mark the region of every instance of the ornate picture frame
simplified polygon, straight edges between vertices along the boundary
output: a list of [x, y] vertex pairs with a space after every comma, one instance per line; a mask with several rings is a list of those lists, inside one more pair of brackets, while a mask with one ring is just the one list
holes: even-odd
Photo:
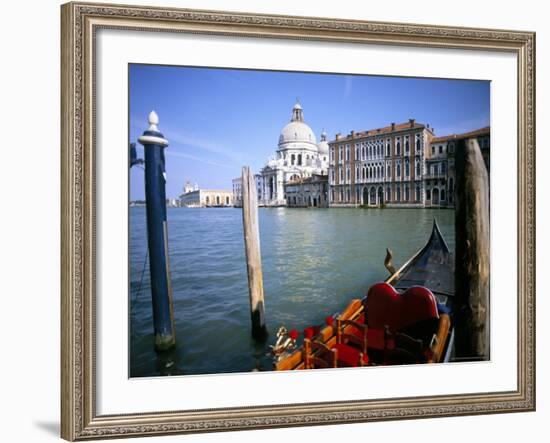
[[[75, 2], [62, 5], [62, 56], [61, 63], [62, 85], [61, 138], [62, 142], [61, 213], [62, 263], [61, 344], [62, 353], [61, 378], [61, 436], [69, 441], [113, 437], [205, 432], [402, 419], [529, 411], [535, 410], [535, 34], [531, 32], [372, 22], [321, 18], [279, 16], [239, 13], [84, 3]], [[517, 173], [518, 240], [517, 277], [517, 389], [501, 392], [307, 403], [138, 413], [130, 411], [115, 415], [97, 415], [96, 381], [96, 195], [96, 105], [95, 36], [100, 29], [213, 35], [313, 41], [489, 51], [512, 53], [517, 57], [518, 168]]]

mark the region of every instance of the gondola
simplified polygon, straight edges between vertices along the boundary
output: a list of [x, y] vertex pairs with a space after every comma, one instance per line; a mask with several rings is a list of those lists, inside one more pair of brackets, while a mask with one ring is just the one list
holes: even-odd
[[388, 249], [385, 264], [391, 275], [384, 281], [372, 285], [363, 299], [353, 299], [341, 313], [327, 317], [323, 325], [316, 325], [305, 328], [302, 334], [295, 330], [287, 331], [283, 326], [279, 329], [276, 342], [272, 347], [274, 370], [291, 370], [446, 362], [451, 360], [453, 341], [454, 258], [435, 220], [431, 234], [426, 244], [396, 271], [391, 264], [392, 254]]

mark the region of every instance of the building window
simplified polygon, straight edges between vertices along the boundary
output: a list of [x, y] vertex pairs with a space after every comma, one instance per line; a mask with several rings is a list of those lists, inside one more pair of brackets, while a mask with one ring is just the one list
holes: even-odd
[[301, 166], [302, 164], [302, 154], [298, 154], [298, 165]]
[[347, 168], [346, 173], [346, 179], [349, 183], [350, 179], [350, 168]]
[[442, 168], [442, 173], [445, 174], [446, 174], [446, 168], [447, 170], [446, 163], [447, 162], [442, 162], [441, 166]]
[[401, 175], [401, 168], [400, 163], [397, 163], [396, 168], [396, 177], [400, 177]]
[[358, 166], [356, 169], [356, 177], [355, 177], [357, 181], [360, 177], [360, 170]]
[[340, 189], [340, 202], [343, 202], [344, 200], [344, 196], [343, 189]]
[[405, 176], [408, 177], [409, 177], [410, 173], [410, 169], [408, 157], [405, 161]]
[[435, 146], [433, 146], [431, 147], [432, 155], [435, 155]]
[[442, 154], [443, 152], [443, 147], [441, 144], [439, 147], [439, 154]]
[[387, 178], [390, 179], [391, 177], [391, 166], [389, 163], [387, 166]]
[[391, 200], [391, 188], [388, 186], [386, 189], [386, 200], [385, 198], [386, 202], [392, 201]]
[[365, 147], [363, 146], [361, 150], [362, 154], [361, 155], [361, 159], [364, 160], [365, 160], [366, 153], [365, 152]]
[[330, 149], [330, 161], [333, 162], [334, 160], [334, 149], [332, 146]]
[[387, 140], [386, 145], [386, 156], [391, 156], [391, 147], [390, 142], [391, 141]]
[[401, 146], [399, 138], [396, 143], [396, 155], [400, 155], [401, 153]]
[[349, 162], [350, 156], [350, 152], [349, 145], [346, 145], [346, 161]]
[[415, 171], [416, 178], [419, 178], [421, 175], [421, 168], [420, 161], [417, 161], [416, 164], [416, 173]]
[[405, 153], [407, 153], [408, 155], [409, 151], [409, 140], [407, 137], [405, 140]]
[[366, 178], [366, 169], [364, 166], [362, 169], [362, 179], [365, 180]]
[[416, 151], [419, 152], [420, 150], [420, 137], [418, 134], [416, 137]]
[[334, 193], [334, 189], [331, 189], [331, 202], [334, 202], [335, 197]]
[[294, 165], [295, 163], [295, 156], [293, 153], [291, 156], [291, 165]]
[[347, 190], [347, 200], [345, 201], [350, 202], [351, 198], [351, 195], [349, 187]]
[[432, 190], [428, 189], [426, 191], [426, 200], [431, 200], [431, 191]]
[[399, 202], [401, 201], [401, 190], [400, 186], [397, 186], [396, 191], [396, 201]]
[[415, 199], [418, 203], [420, 200], [420, 198], [421, 190], [419, 185], [417, 185], [416, 188], [415, 197]]
[[209, 196], [206, 196], [206, 204], [208, 205], [210, 202]]
[[226, 205], [229, 205], [229, 198], [230, 197], [226, 196]]
[[446, 190], [442, 189], [440, 191], [440, 198], [443, 202], [446, 198], [445, 191]]

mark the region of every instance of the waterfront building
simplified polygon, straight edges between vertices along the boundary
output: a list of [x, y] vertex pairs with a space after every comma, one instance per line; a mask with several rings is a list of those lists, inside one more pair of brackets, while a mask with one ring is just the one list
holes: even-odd
[[299, 178], [287, 182], [284, 186], [284, 190], [286, 198], [287, 206], [292, 207], [328, 207], [328, 175], [323, 175], [313, 174], [311, 177]]
[[288, 202], [285, 193], [285, 185], [290, 182], [311, 177], [315, 175], [328, 175], [328, 145], [325, 131], [321, 135], [321, 140], [319, 144], [313, 131], [304, 121], [303, 108], [297, 103], [293, 107], [291, 120], [282, 130], [279, 137], [278, 146], [274, 156], [270, 158], [257, 176], [259, 206], [286, 206]]
[[233, 205], [236, 207], [242, 207], [242, 177], [239, 177], [232, 180]]
[[195, 189], [185, 192], [186, 188], [184, 186], [184, 193], [179, 198], [180, 206], [189, 207], [228, 207], [233, 206], [233, 191], [223, 190], [201, 189], [197, 187], [199, 189]]
[[329, 206], [379, 206], [424, 207], [424, 197], [423, 178], [426, 148], [434, 134], [433, 129], [426, 125], [418, 123], [411, 118], [408, 122], [360, 132], [353, 131], [344, 137], [337, 133], [335, 140], [329, 142]]
[[456, 148], [458, 141], [469, 138], [477, 138], [488, 172], [490, 171], [490, 127], [484, 127], [471, 132], [435, 137], [431, 141], [429, 155], [426, 161], [426, 172], [424, 176], [426, 193], [425, 206], [442, 207], [455, 207], [455, 186], [456, 182], [455, 169], [455, 158]]
[[455, 178], [454, 173], [454, 155], [456, 142], [461, 139], [474, 137], [478, 138], [487, 165], [489, 165], [490, 129], [489, 127], [467, 133], [435, 138], [434, 129], [410, 119], [408, 122], [360, 132], [353, 131], [343, 138], [339, 133], [329, 144], [329, 207], [375, 206], [380, 207], [454, 207], [455, 202], [454, 195]]

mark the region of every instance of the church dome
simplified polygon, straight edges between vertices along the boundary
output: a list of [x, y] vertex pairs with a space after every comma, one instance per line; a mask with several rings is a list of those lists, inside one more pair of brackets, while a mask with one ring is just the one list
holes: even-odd
[[316, 138], [312, 130], [304, 121], [302, 108], [299, 103], [296, 103], [293, 108], [291, 121], [282, 130], [279, 139], [279, 146], [284, 145], [291, 143], [306, 143], [316, 145]]
[[318, 145], [318, 150], [320, 155], [328, 155], [329, 149], [329, 145], [327, 141], [326, 142], [327, 135], [324, 129], [321, 135], [321, 139]]

